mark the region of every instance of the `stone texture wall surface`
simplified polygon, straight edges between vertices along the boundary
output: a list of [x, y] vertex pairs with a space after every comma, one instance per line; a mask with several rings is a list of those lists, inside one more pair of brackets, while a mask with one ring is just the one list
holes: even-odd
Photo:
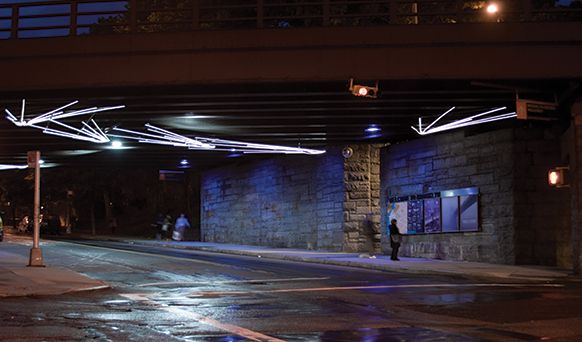
[[580, 274], [582, 267], [582, 224], [582, 155], [582, 97], [579, 97], [575, 103], [571, 106], [571, 112], [573, 123], [570, 128], [569, 137], [570, 142], [568, 151], [570, 171], [569, 173], [571, 186], [570, 190], [571, 196], [571, 229], [572, 251], [572, 267], [574, 274]]
[[542, 127], [530, 127], [526, 129], [516, 129], [514, 145], [515, 164], [515, 186], [514, 190], [515, 202], [514, 216], [515, 220], [515, 236], [516, 264], [535, 264], [565, 267], [572, 267], [570, 192], [568, 188], [552, 188], [547, 185], [547, 173], [550, 168], [565, 165], [560, 154], [560, 136]]
[[344, 161], [344, 173], [343, 178], [345, 191], [343, 207], [344, 211], [344, 251], [351, 252], [364, 252], [377, 253], [381, 250], [380, 240], [380, 146], [367, 145], [352, 145], [353, 155]]
[[513, 133], [510, 129], [468, 136], [462, 131], [431, 136], [408, 142], [391, 146], [383, 151], [381, 171], [382, 188], [381, 193], [382, 220], [381, 224], [383, 233], [382, 247], [387, 254], [390, 250], [387, 229], [387, 198], [394, 196], [403, 196], [468, 187], [479, 187], [480, 191], [479, 205], [480, 209], [480, 231], [467, 233], [427, 234], [405, 236], [401, 249], [401, 255], [408, 256], [455, 260], [478, 261], [500, 263], [513, 263], [515, 259], [513, 247], [513, 151], [512, 147]]
[[322, 156], [281, 156], [261, 161], [218, 168], [205, 172], [201, 179], [201, 222], [202, 240], [207, 241], [281, 247], [333, 250], [341, 250], [343, 238], [342, 230], [343, 212], [342, 204], [343, 194], [343, 160], [338, 150], [330, 150]]
[[553, 265], [568, 267], [571, 259], [569, 194], [567, 190], [550, 188], [547, 184], [547, 172], [549, 168], [560, 164], [560, 135], [553, 133], [553, 128], [546, 124], [540, 125], [531, 123], [514, 128], [467, 135], [462, 131], [442, 134], [388, 147], [383, 153], [382, 164], [382, 206], [383, 248], [387, 253], [391, 249], [386, 238], [387, 220], [386, 210], [388, 197], [418, 194], [467, 187], [478, 187], [480, 191], [479, 201], [480, 227], [479, 232], [410, 235], [405, 237], [401, 255], [408, 256], [513, 264], [530, 264]]

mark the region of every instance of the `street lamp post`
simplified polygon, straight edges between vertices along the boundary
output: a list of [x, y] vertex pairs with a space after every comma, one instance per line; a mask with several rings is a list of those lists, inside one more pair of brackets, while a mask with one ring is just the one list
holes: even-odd
[[42, 253], [39, 243], [40, 231], [39, 223], [40, 211], [40, 151], [30, 151], [28, 154], [28, 167], [34, 167], [35, 171], [34, 203], [33, 226], [33, 246], [30, 251], [29, 266], [34, 267], [44, 267]]

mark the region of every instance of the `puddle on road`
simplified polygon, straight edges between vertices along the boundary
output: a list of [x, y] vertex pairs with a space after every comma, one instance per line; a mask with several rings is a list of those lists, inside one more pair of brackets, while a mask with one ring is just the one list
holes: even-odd
[[103, 304], [107, 306], [128, 306], [133, 305], [133, 302], [128, 300], [107, 300], [109, 301], [104, 301]]
[[516, 332], [491, 328], [481, 327], [483, 328], [477, 328], [476, 330], [485, 332], [499, 336], [520, 340], [526, 341], [541, 340], [542, 338], [538, 336]]
[[[399, 342], [404, 341], [427, 342], [441, 341], [452, 342], [470, 342], [481, 341], [478, 339], [462, 335], [457, 335], [428, 329], [408, 327], [406, 328], [364, 328], [355, 330], [318, 332], [307, 334], [270, 334], [270, 336], [286, 341], [307, 342]], [[235, 335], [216, 335], [207, 333], [203, 335], [186, 335], [181, 337], [188, 341], [207, 342], [225, 342], [248, 341], [246, 338]]]
[[423, 328], [405, 327], [399, 328], [365, 328], [347, 331], [331, 331], [306, 335], [279, 335], [275, 337], [285, 340], [294, 341], [310, 341], [333, 342], [396, 342], [405, 341], [426, 342], [430, 341], [465, 342], [469, 342], [480, 341], [477, 339], [462, 335], [457, 335]]
[[436, 295], [425, 295], [415, 296], [414, 301], [422, 304], [431, 305], [453, 305], [458, 304], [481, 303], [488, 303], [505, 301], [534, 299], [541, 296], [539, 293], [524, 292], [503, 292], [495, 293], [473, 292], [471, 293], [451, 293]]

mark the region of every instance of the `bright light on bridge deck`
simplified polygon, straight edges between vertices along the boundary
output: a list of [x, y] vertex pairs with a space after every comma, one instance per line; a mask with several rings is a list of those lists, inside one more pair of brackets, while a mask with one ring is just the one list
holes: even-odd
[[491, 3], [487, 5], [486, 9], [487, 13], [492, 14], [494, 14], [498, 12], [499, 10], [499, 8], [497, 4], [495, 3]]

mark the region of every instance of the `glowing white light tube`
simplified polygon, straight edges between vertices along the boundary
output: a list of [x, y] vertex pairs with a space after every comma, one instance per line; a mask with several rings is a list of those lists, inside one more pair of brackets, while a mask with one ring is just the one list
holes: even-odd
[[48, 118], [52, 115], [57, 115], [64, 112], [61, 111], [79, 102], [80, 101], [76, 100], [64, 106], [63, 106], [48, 112], [44, 114], [40, 115], [29, 121], [29, 123], [34, 123], [43, 122], [38, 120], [40, 119]]
[[[58, 120], [72, 117], [91, 114], [118, 109], [124, 108], [124, 105], [107, 107], [92, 107], [65, 112], [64, 110], [78, 103], [78, 99], [65, 105], [36, 116], [27, 121], [25, 119], [25, 110], [26, 100], [22, 99], [21, 117], [19, 121], [7, 108], [5, 111], [7, 119], [15, 125], [19, 127], [30, 127], [42, 130], [43, 133], [65, 137], [80, 140], [89, 141], [97, 143], [106, 143], [110, 141], [108, 137], [93, 119], [89, 119], [88, 123], [86, 122], [81, 122], [82, 128], [77, 128], [71, 125], [64, 123]], [[39, 123], [53, 123], [63, 129], [59, 129], [39, 126]]]
[[420, 135], [426, 135], [444, 131], [459, 128], [495, 121], [516, 117], [516, 113], [514, 112], [489, 116], [490, 114], [501, 111], [506, 109], [506, 107], [499, 107], [455, 121], [449, 123], [434, 127], [435, 123], [442, 119], [446, 115], [452, 111], [456, 107], [453, 107], [441, 115], [428, 126], [423, 128], [422, 123], [422, 118], [418, 117], [418, 128], [411, 126], [412, 129]]
[[0, 164], [0, 170], [4, 170], [21, 169], [25, 169], [29, 167], [26, 165], [20, 165], [4, 164]]
[[185, 147], [189, 149], [200, 150], [227, 151], [247, 153], [273, 153], [296, 154], [306, 154], [313, 155], [325, 153], [325, 150], [318, 150], [294, 147], [255, 143], [204, 137], [197, 136], [193, 138], [186, 137], [170, 131], [149, 124], [145, 124], [146, 129], [149, 133], [135, 131], [119, 128], [112, 128], [117, 131], [127, 133], [128, 135], [107, 134], [111, 137], [115, 137], [131, 139], [144, 143], [166, 145], [181, 147]]
[[[435, 120], [424, 129], [427, 130], [428, 130], [442, 118], [456, 108], [454, 106], [441, 115]], [[421, 119], [420, 117], [419, 119]]]

